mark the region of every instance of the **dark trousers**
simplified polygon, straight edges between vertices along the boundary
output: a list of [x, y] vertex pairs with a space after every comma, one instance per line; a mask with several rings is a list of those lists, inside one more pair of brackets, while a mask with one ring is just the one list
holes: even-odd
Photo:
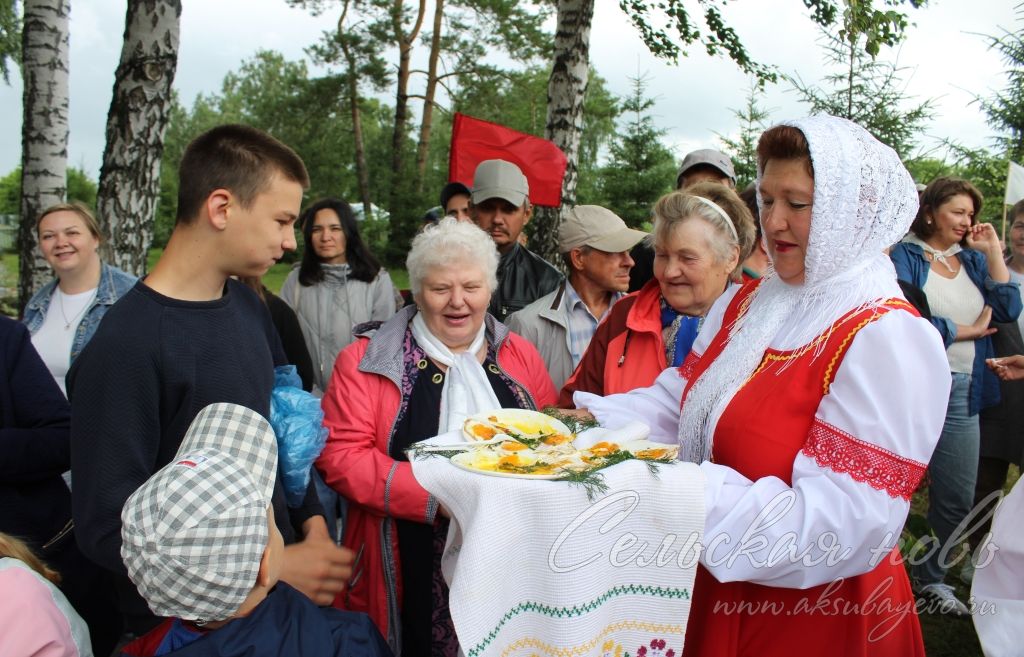
[[68, 532], [64, 538], [42, 549], [39, 554], [47, 564], [61, 575], [59, 588], [88, 626], [94, 655], [98, 657], [110, 654], [117, 642], [122, 630], [121, 616], [118, 610], [112, 584], [108, 573], [83, 556], [77, 546], [72, 532]]
[[982, 456], [979, 460], [974, 497], [974, 504], [978, 514], [977, 518], [985, 518], [969, 536], [968, 541], [973, 552], [981, 543], [985, 536], [990, 530], [992, 510], [1000, 498], [996, 498], [984, 509], [978, 508], [982, 501], [991, 494], [1002, 489], [1005, 484], [1009, 469], [1009, 462], [1002, 459]]

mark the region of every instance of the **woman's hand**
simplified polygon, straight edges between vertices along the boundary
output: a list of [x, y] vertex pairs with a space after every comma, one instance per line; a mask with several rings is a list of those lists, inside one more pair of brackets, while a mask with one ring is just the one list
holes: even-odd
[[966, 239], [968, 247], [983, 252], [988, 258], [997, 257], [1001, 257], [1002, 250], [997, 233], [991, 223], [980, 223], [971, 227], [966, 234]]
[[956, 341], [962, 341], [973, 340], [989, 336], [997, 332], [996, 328], [989, 328], [992, 316], [992, 308], [986, 305], [976, 321], [971, 325], [957, 325], [957, 330]]
[[1024, 379], [1024, 355], [1014, 355], [1001, 358], [987, 359], [986, 363], [991, 370], [1001, 379], [1005, 381], [1014, 381]]

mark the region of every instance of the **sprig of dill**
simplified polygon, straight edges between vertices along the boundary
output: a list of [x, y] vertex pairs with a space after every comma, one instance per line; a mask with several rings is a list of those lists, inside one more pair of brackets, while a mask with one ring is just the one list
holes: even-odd
[[616, 450], [607, 456], [601, 458], [600, 462], [584, 470], [571, 472], [557, 480], [584, 487], [589, 502], [594, 502], [598, 496], [607, 493], [609, 488], [601, 471], [605, 469], [629, 460], [639, 460], [645, 463], [652, 475], [657, 476], [659, 464], [672, 464], [675, 460], [670, 458], [652, 459], [640, 459], [628, 451]]
[[585, 420], [565, 413], [560, 409], [553, 406], [549, 406], [542, 409], [543, 413], [555, 419], [560, 421], [568, 427], [573, 434], [578, 434], [588, 429], [600, 426], [599, 422], [595, 419]]
[[420, 443], [416, 443], [405, 451], [410, 461], [415, 460], [420, 460], [433, 457], [443, 457], [449, 460], [452, 456], [463, 453], [463, 450], [430, 450], [426, 449], [427, 445]]

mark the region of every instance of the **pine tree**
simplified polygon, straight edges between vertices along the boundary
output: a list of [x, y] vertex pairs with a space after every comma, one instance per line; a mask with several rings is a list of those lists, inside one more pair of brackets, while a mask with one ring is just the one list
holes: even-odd
[[631, 79], [633, 93], [623, 101], [623, 116], [627, 119], [620, 136], [611, 143], [609, 161], [600, 174], [603, 194], [611, 210], [617, 213], [631, 226], [639, 227], [650, 220], [652, 206], [657, 199], [673, 188], [675, 169], [675, 158], [671, 150], [661, 142], [666, 132], [655, 127], [650, 111], [656, 100], [645, 95], [648, 77], [639, 75]]
[[860, 4], [851, 2], [844, 13], [841, 29], [835, 32], [822, 27], [822, 40], [826, 59], [834, 70], [823, 79], [824, 86], [805, 84], [799, 76], [785, 77], [814, 114], [824, 113], [849, 119], [859, 124], [896, 151], [904, 159], [910, 157], [925, 123], [933, 116], [933, 99], [911, 104], [902, 75], [906, 70], [896, 64], [877, 59], [880, 45], [871, 25], [867, 24]]
[[[1020, 164], [1024, 159], [1024, 25], [1013, 32], [1004, 29], [1002, 36], [989, 36], [990, 47], [1001, 54], [1006, 65], [1007, 86], [1002, 90], [996, 92], [989, 98], [979, 99], [982, 107], [986, 113], [989, 125], [1001, 133], [996, 142], [1004, 150], [1008, 158]], [[1017, 8], [1018, 20], [1024, 23], [1024, 4]]]
[[759, 104], [759, 98], [763, 97], [763, 88], [752, 78], [743, 109], [730, 109], [738, 123], [738, 133], [734, 138], [716, 133], [728, 153], [734, 153], [732, 159], [736, 175], [736, 190], [742, 190], [756, 179], [757, 156], [756, 151], [758, 141], [761, 134], [767, 127], [771, 110]]

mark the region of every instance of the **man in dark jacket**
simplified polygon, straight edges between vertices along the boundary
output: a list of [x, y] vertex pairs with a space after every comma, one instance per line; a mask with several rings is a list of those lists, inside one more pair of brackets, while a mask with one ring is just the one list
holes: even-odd
[[520, 244], [519, 240], [523, 229], [532, 216], [532, 207], [529, 201], [529, 188], [527, 178], [515, 164], [502, 160], [487, 160], [477, 165], [471, 197], [470, 213], [474, 222], [491, 235], [501, 256], [497, 273], [498, 285], [491, 298], [489, 312], [501, 321], [509, 314], [522, 308], [554, 290], [562, 279], [562, 275], [549, 263]]

